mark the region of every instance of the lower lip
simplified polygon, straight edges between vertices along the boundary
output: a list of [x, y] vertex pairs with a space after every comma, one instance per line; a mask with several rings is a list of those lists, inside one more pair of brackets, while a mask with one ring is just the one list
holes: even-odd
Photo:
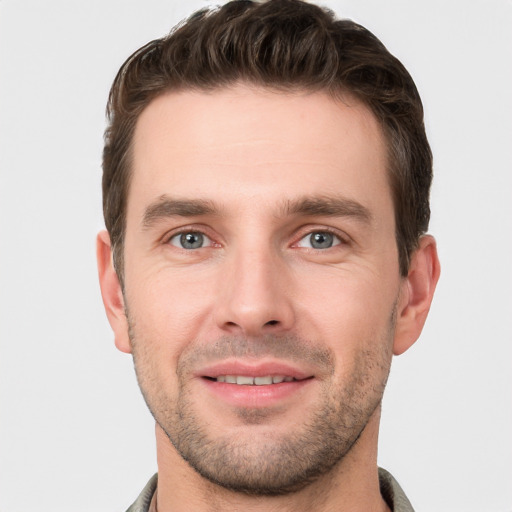
[[306, 379], [298, 381], [284, 382], [278, 384], [264, 385], [243, 385], [224, 383], [202, 378], [201, 380], [211, 393], [229, 404], [237, 407], [252, 408], [261, 408], [276, 405], [287, 399], [292, 398], [296, 395], [301, 395], [305, 387], [312, 383], [313, 379]]

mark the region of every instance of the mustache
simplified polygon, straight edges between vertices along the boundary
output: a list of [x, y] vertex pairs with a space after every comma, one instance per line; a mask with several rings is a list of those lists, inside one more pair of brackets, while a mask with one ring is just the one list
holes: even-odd
[[334, 356], [332, 351], [326, 347], [300, 337], [296, 335], [286, 334], [288, 335], [267, 335], [256, 338], [251, 338], [240, 336], [224, 336], [212, 342], [207, 343], [203, 342], [192, 343], [181, 355], [178, 362], [178, 371], [199, 366], [226, 359], [261, 358], [270, 357], [296, 363], [306, 363], [330, 372], [334, 373]]

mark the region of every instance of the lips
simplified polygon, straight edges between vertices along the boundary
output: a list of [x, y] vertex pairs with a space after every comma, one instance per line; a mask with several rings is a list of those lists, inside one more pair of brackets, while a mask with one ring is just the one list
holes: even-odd
[[314, 375], [288, 364], [274, 361], [256, 362], [234, 360], [221, 362], [200, 370], [196, 375], [211, 394], [222, 401], [238, 407], [251, 408], [258, 408], [276, 405], [297, 395], [306, 385], [314, 380]]

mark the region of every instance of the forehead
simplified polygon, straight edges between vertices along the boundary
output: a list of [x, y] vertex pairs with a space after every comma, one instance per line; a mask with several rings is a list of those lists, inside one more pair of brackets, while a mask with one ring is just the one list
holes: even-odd
[[240, 85], [235, 87], [208, 92], [186, 91], [168, 93], [153, 100], [142, 113], [137, 123], [133, 142], [132, 179], [128, 201], [128, 217], [133, 209], [140, 209], [163, 194], [202, 198], [240, 206], [253, 199], [258, 199], [262, 207], [300, 196], [338, 194], [366, 202], [369, 207], [383, 199], [389, 203], [390, 197], [386, 168], [387, 164], [386, 149], [381, 129], [373, 114], [362, 104], [350, 96], [336, 100], [327, 94], [300, 92], [286, 93], [260, 88]]

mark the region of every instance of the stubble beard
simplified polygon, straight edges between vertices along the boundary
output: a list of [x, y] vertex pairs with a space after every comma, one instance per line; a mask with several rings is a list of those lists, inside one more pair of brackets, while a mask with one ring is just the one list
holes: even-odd
[[250, 426], [272, 421], [272, 410], [260, 409], [239, 409], [235, 411], [239, 421], [248, 425], [247, 433], [237, 438], [231, 435], [213, 437], [198, 411], [186, 377], [192, 364], [204, 356], [204, 349], [194, 349], [180, 357], [177, 370], [179, 386], [177, 395], [158, 383], [156, 362], [151, 360], [143, 339], [137, 335], [134, 322], [130, 321], [130, 334], [137, 377], [144, 398], [155, 419], [182, 458], [198, 473], [209, 481], [224, 488], [249, 495], [270, 496], [284, 495], [298, 491], [329, 472], [344, 459], [353, 447], [381, 401], [389, 372], [391, 356], [389, 338], [394, 330], [394, 313], [385, 339], [375, 339], [363, 346], [380, 348], [359, 352], [350, 374], [343, 376], [343, 382], [337, 384], [334, 378], [334, 356], [329, 350], [294, 336], [267, 337], [251, 342], [244, 338], [224, 337], [206, 349], [220, 356], [265, 355], [281, 356], [286, 355], [298, 361], [317, 361], [323, 368], [323, 374], [332, 376], [321, 382], [321, 393], [315, 407], [301, 424], [292, 425], [286, 434], [275, 433], [269, 428], [255, 436]]

